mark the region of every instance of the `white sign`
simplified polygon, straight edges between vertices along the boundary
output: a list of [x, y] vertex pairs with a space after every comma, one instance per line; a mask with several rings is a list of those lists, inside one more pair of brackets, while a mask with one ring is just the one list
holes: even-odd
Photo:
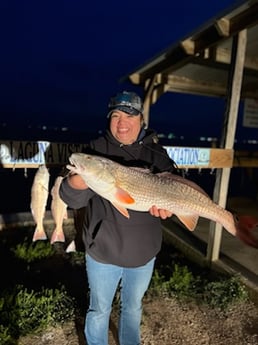
[[19, 164], [34, 165], [51, 164], [58, 165], [67, 163], [70, 155], [74, 152], [82, 152], [85, 145], [83, 144], [61, 143], [52, 143], [44, 141], [33, 142], [27, 141], [0, 141], [0, 161], [1, 165], [8, 165], [19, 166]]
[[246, 99], [244, 102], [244, 111], [243, 122], [243, 126], [246, 127], [258, 128], [258, 100], [252, 99]]
[[196, 165], [201, 166], [208, 165], [210, 161], [210, 149], [206, 148], [183, 147], [165, 147], [170, 158], [179, 166], [183, 165], [194, 166]]

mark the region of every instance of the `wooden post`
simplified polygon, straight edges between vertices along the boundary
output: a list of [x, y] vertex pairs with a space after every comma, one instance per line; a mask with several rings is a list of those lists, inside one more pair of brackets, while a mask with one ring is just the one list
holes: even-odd
[[[224, 131], [222, 134], [222, 143], [225, 148], [233, 148], [234, 144], [235, 135], [238, 113], [240, 96], [241, 92], [243, 73], [246, 49], [247, 33], [246, 28], [233, 38], [231, 64], [232, 72], [229, 77], [229, 92], [227, 102], [228, 108], [225, 115], [225, 122]], [[230, 168], [224, 168], [217, 171], [213, 200], [225, 208], [227, 197], [228, 187], [230, 175]], [[207, 250], [207, 261], [216, 261], [219, 257], [220, 248], [222, 232], [222, 226], [217, 223], [211, 222]]]
[[145, 86], [146, 92], [145, 90], [144, 105], [144, 111], [143, 118], [144, 116], [144, 121], [146, 128], [148, 127], [149, 123], [150, 110], [151, 102], [152, 93], [154, 88], [156, 79], [156, 75], [154, 75], [154, 77], [150, 80], [149, 80], [147, 85]]

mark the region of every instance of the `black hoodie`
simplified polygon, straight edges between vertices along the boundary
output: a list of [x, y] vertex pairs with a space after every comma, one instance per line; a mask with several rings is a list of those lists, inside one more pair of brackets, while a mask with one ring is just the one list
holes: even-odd
[[[83, 239], [85, 246], [86, 252], [96, 260], [105, 263], [112, 264], [124, 267], [135, 267], [144, 265], [155, 256], [160, 251], [162, 239], [162, 235], [160, 219], [153, 216], [148, 212], [141, 212], [129, 210], [130, 218], [128, 219], [118, 212], [111, 204], [111, 203], [98, 195], [90, 189], [82, 190], [77, 190], [70, 187], [65, 178], [60, 186], [60, 195], [64, 202], [71, 208], [78, 209], [86, 206], [85, 211], [85, 220], [83, 226]], [[122, 145], [107, 131], [106, 135], [91, 142], [86, 150], [87, 153], [104, 156], [117, 162], [124, 165], [148, 168], [154, 173], [166, 171], [175, 172], [175, 164], [169, 157], [166, 151], [161, 145], [157, 143], [157, 135], [151, 130], [142, 130], [137, 141], [130, 145]]]

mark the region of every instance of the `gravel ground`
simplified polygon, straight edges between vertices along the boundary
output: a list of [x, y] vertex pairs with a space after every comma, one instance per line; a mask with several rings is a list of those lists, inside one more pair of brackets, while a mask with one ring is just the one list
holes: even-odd
[[[181, 303], [172, 298], [154, 298], [144, 300], [143, 310], [142, 331], [142, 345], [230, 345], [258, 345], [258, 308], [251, 302], [236, 305], [224, 312], [206, 307], [202, 307], [198, 306], [194, 303]], [[61, 328], [51, 328], [42, 334], [21, 338], [18, 345], [85, 345], [82, 330], [83, 324], [83, 320], [79, 320], [76, 325], [71, 322], [66, 324]], [[109, 339], [109, 345], [118, 345], [116, 333], [117, 315], [114, 310], [111, 317]]]
[[[222, 311], [203, 305], [198, 305], [194, 302], [181, 302], [173, 298], [163, 297], [154, 297], [146, 296], [143, 302], [142, 335], [141, 345], [258, 345], [258, 306], [250, 301], [236, 304], [226, 311]], [[83, 325], [84, 321], [82, 317], [74, 322], [67, 322], [62, 327], [50, 328], [42, 333], [27, 336], [19, 339], [16, 345], [86, 345], [83, 334]], [[82, 304], [85, 297], [86, 284], [84, 276], [85, 270], [83, 266], [67, 266], [67, 262], [59, 258], [54, 264], [51, 260], [48, 266], [41, 267], [40, 276], [44, 280], [44, 275], [48, 284], [51, 277], [64, 282], [74, 283], [76, 288], [80, 287], [78, 297]], [[119, 345], [116, 334], [117, 330], [117, 310], [114, 308], [111, 316], [109, 338], [109, 345]], [[8, 240], [9, 236], [4, 236], [1, 241], [10, 247], [11, 245]], [[19, 243], [23, 241], [17, 237], [21, 236], [21, 230], [20, 229], [14, 237]], [[5, 246], [1, 249], [6, 261], [7, 259], [6, 252], [4, 252]], [[172, 249], [164, 252], [172, 252], [176, 250]]]

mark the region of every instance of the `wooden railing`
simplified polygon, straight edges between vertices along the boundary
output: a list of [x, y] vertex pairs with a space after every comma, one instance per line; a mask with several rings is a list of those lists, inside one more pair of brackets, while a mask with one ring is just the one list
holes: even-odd
[[[74, 152], [82, 152], [86, 144], [56, 143], [52, 143], [44, 141], [33, 142], [27, 141], [0, 141], [0, 163], [2, 168], [9, 168], [13, 169], [20, 168], [36, 168], [40, 165], [45, 164], [50, 167], [53, 166], [61, 166], [67, 164], [69, 156]], [[179, 168], [196, 169], [206, 169], [241, 167], [258, 167], [258, 152], [238, 151], [235, 152], [231, 149], [205, 148], [200, 147], [164, 146], [166, 149], [170, 157], [175, 161]]]

